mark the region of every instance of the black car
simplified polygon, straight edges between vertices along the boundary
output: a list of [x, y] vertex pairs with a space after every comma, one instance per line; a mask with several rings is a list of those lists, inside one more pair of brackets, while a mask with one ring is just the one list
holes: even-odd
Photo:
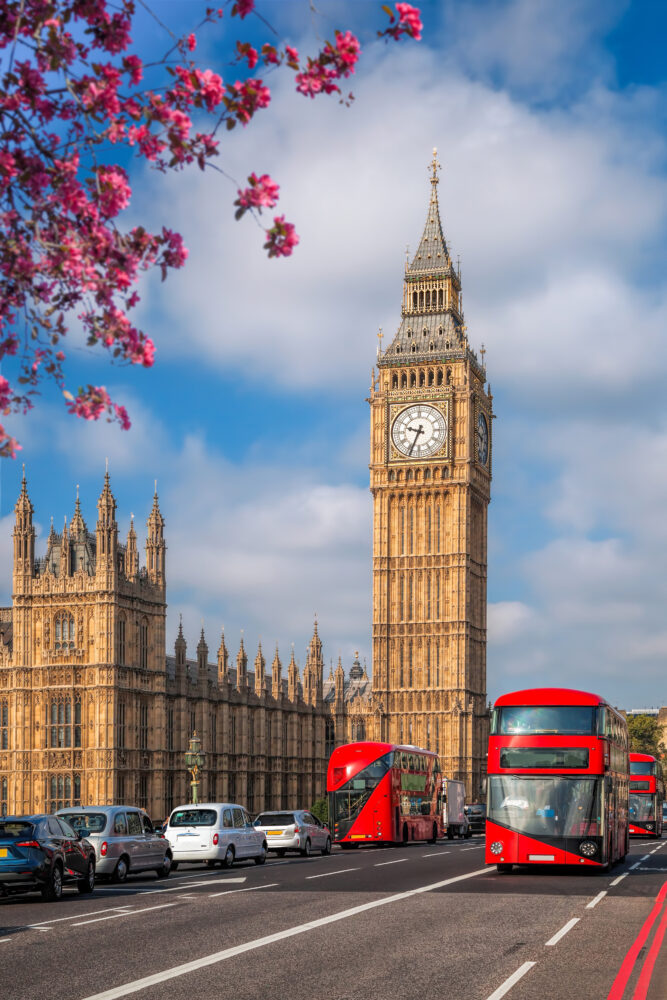
[[474, 803], [465, 806], [464, 811], [466, 813], [470, 828], [472, 833], [485, 833], [486, 819], [486, 805], [482, 803]]
[[79, 834], [61, 817], [42, 815], [0, 817], [0, 896], [39, 891], [45, 900], [53, 901], [61, 899], [64, 884], [75, 884], [81, 894], [92, 893], [95, 883], [95, 851], [93, 845]]

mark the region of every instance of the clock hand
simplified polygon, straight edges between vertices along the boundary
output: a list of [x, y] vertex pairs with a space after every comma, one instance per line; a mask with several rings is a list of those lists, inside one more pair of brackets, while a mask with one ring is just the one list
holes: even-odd
[[419, 436], [424, 433], [423, 425], [419, 425], [419, 428], [408, 428], [408, 430], [416, 434], [411, 446], [408, 452], [408, 456], [411, 456]]

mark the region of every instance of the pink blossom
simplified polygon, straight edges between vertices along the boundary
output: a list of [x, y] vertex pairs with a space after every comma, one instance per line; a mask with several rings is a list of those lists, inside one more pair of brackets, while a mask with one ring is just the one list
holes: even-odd
[[297, 49], [286, 44], [285, 51], [289, 62], [298, 64], [299, 60], [299, 54]]
[[189, 51], [194, 51], [196, 47], [197, 42], [196, 41], [196, 37], [194, 33], [190, 33], [187, 38], [186, 43]]
[[203, 73], [197, 70], [197, 76], [200, 87], [200, 91], [206, 105], [207, 110], [211, 111], [222, 102], [224, 93], [223, 84], [221, 77], [210, 70], [206, 70]]
[[264, 249], [267, 249], [269, 257], [282, 256], [291, 256], [294, 247], [299, 243], [299, 238], [295, 231], [294, 225], [285, 221], [285, 215], [274, 217], [274, 225], [270, 229], [266, 231], [267, 239], [264, 245]]
[[100, 208], [100, 212], [103, 216], [110, 217], [115, 216], [128, 205], [132, 193], [124, 169], [117, 167], [100, 167], [97, 172], [97, 179], [99, 187], [98, 199]]
[[8, 407], [12, 397], [12, 392], [10, 384], [7, 379], [0, 375], [0, 411], [6, 411], [7, 407]]
[[336, 32], [336, 47], [342, 61], [348, 66], [353, 67], [359, 59], [360, 49], [360, 45], [358, 40], [349, 30], [344, 33], [340, 32]]
[[421, 33], [423, 28], [423, 24], [421, 20], [421, 13], [419, 9], [408, 4], [400, 2], [396, 4], [396, 9], [399, 15], [399, 24], [404, 25], [408, 34], [416, 40], [420, 40], [422, 36]]
[[255, 4], [255, 0], [236, 0], [232, 8], [232, 17], [237, 15], [242, 19], [243, 19], [254, 10]]
[[237, 219], [248, 209], [257, 208], [261, 211], [262, 207], [274, 208], [277, 203], [279, 186], [269, 175], [265, 174], [258, 178], [254, 172], [248, 177], [250, 186], [237, 192], [239, 196], [235, 203], [239, 207], [236, 214]]
[[237, 118], [244, 126], [248, 123], [257, 109], [267, 107], [270, 102], [270, 89], [264, 85], [261, 79], [247, 80], [243, 82], [236, 81], [233, 86], [227, 88], [232, 97], [230, 108]]

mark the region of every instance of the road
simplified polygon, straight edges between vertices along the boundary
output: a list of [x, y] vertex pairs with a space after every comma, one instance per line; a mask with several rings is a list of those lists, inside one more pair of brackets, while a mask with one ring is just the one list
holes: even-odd
[[136, 876], [119, 888], [102, 882], [90, 898], [68, 890], [59, 904], [47, 904], [32, 896], [0, 901], [0, 997], [7, 1000], [103, 1000], [131, 996], [144, 1000], [376, 1000], [407, 1000], [439, 997], [479, 1000], [664, 1000], [667, 996], [667, 946], [659, 947], [667, 916], [667, 841], [633, 841], [626, 863], [607, 872], [518, 869], [503, 875], [483, 865], [483, 838], [331, 853], [329, 857], [271, 859], [262, 867], [239, 863], [231, 871], [183, 865], [166, 881]]

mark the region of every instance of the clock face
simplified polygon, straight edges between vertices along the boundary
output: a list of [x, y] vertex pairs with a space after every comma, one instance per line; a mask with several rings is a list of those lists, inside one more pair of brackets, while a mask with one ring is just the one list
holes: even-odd
[[477, 443], [477, 456], [478, 460], [481, 464], [486, 465], [488, 457], [488, 426], [486, 416], [480, 412], [477, 419], [476, 435]]
[[447, 420], [444, 413], [432, 406], [423, 404], [416, 404], [401, 411], [394, 421], [392, 429], [392, 441], [399, 452], [408, 458], [423, 459], [431, 456], [441, 449], [445, 443], [447, 434]]

